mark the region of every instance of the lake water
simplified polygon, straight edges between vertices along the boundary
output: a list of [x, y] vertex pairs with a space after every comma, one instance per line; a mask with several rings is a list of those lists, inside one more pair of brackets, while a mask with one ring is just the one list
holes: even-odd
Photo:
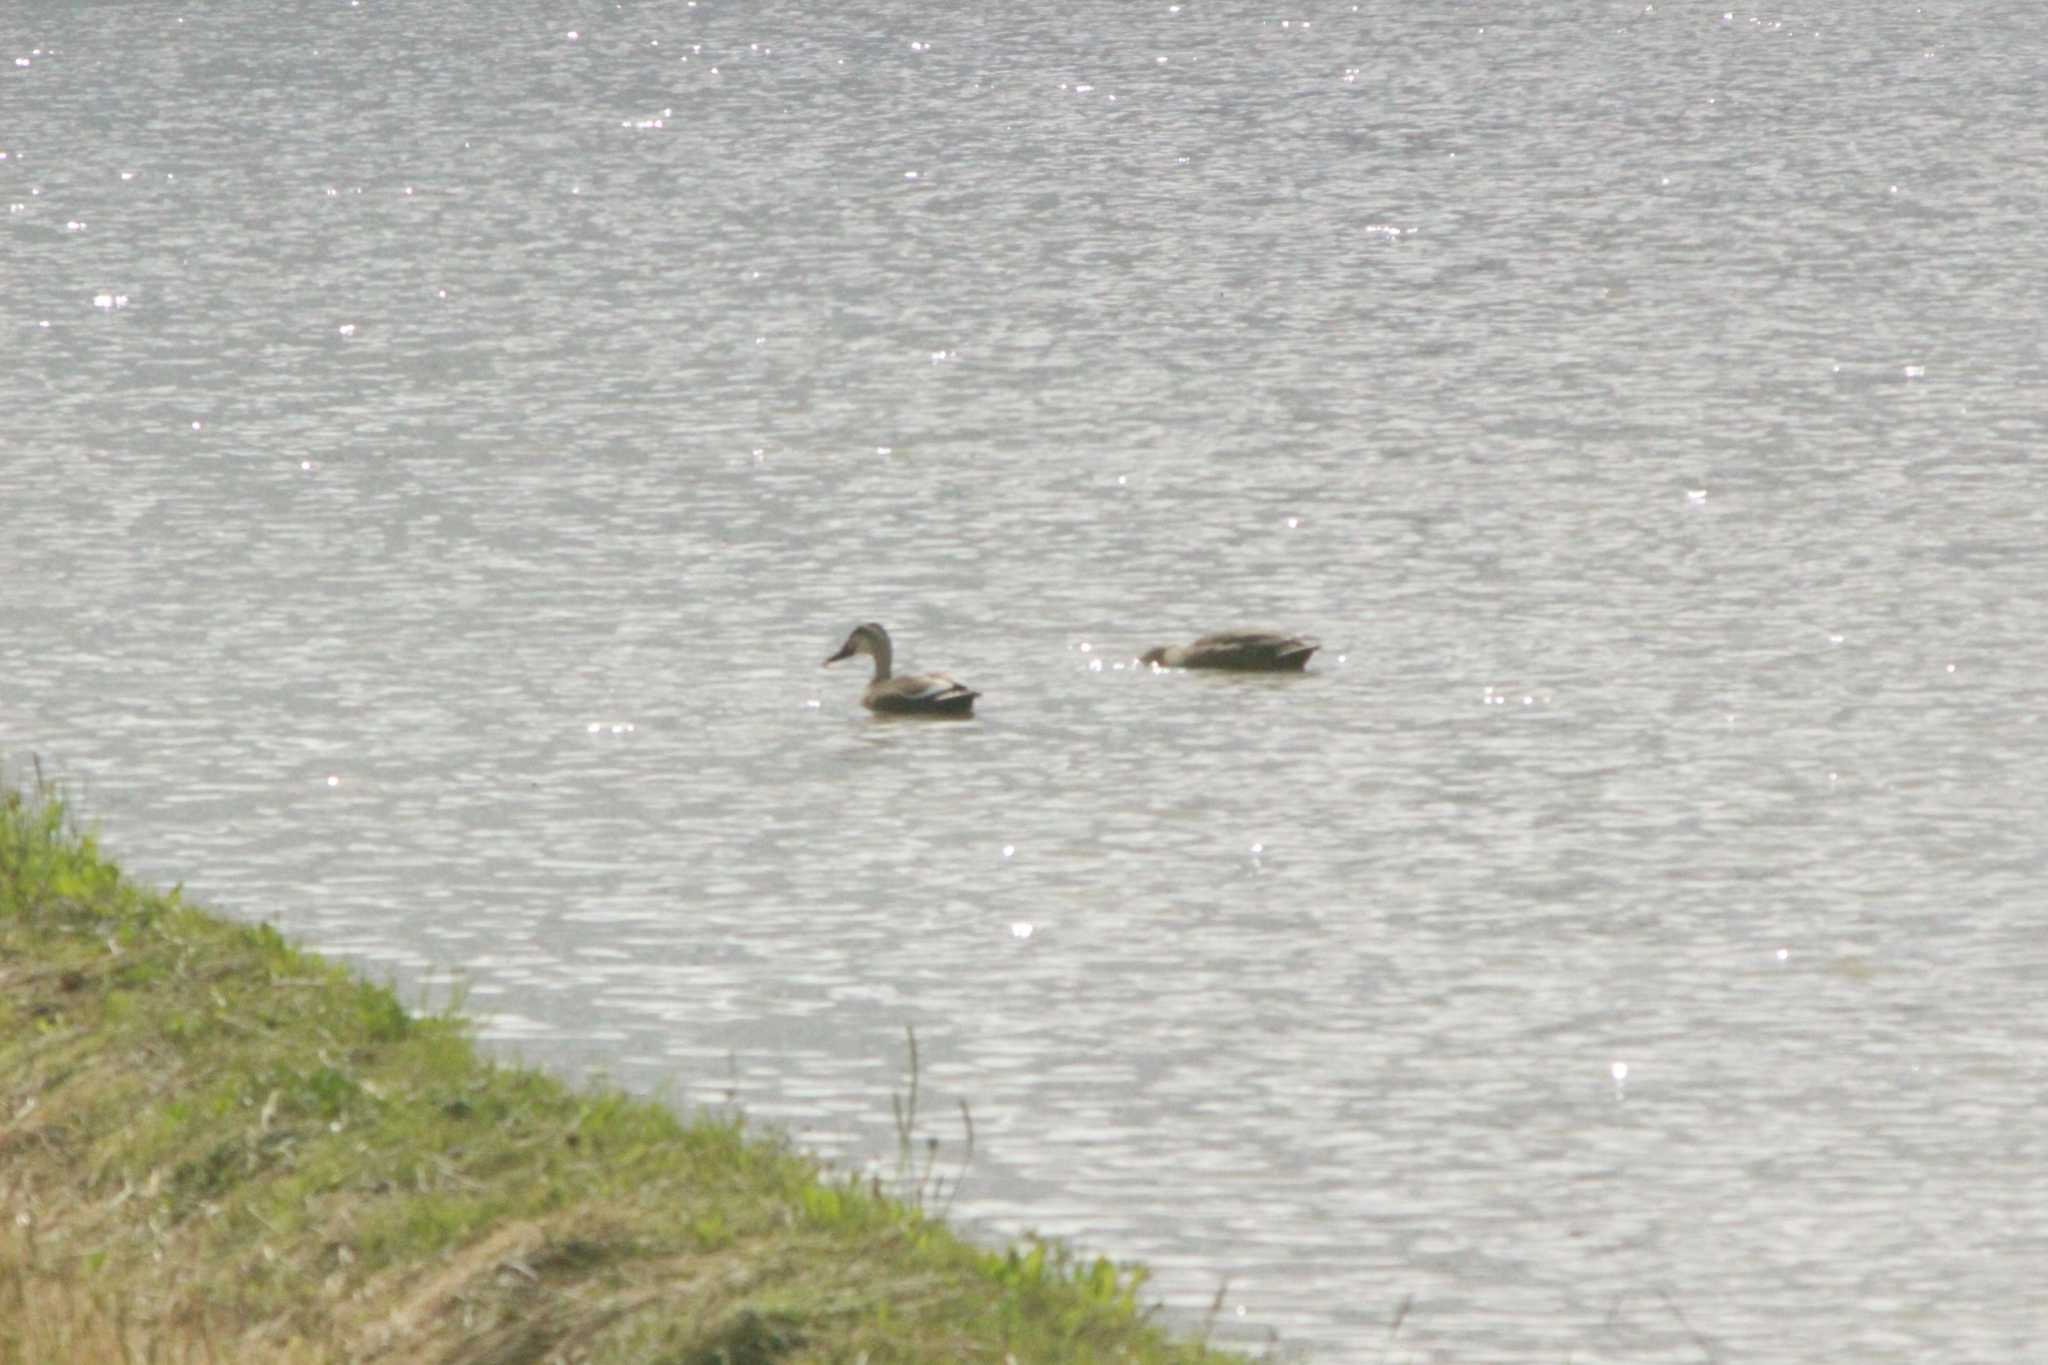
[[[777, 3], [136, 3], [16, 4], [0, 25], [0, 752], [58, 774], [128, 866], [438, 1001], [457, 981], [507, 1054], [696, 1104], [738, 1103], [847, 1165], [892, 1168], [906, 1025], [921, 1044], [920, 1126], [950, 1178], [976, 1138], [953, 1216], [996, 1237], [1035, 1228], [1155, 1269], [1153, 1287], [1183, 1325], [1217, 1309], [1219, 1337], [1330, 1361], [2019, 1360], [2048, 1330], [2048, 940], [2043, 924], [2048, 774], [2048, 328], [2048, 39], [2024, 7], [1735, 10], [1697, 4]], [[950, 670], [985, 693], [972, 724], [873, 721], [857, 704], [866, 666], [818, 664], [863, 619], [889, 625], [903, 665]], [[1225, 678], [1133, 666], [1142, 648], [1240, 624], [1315, 632], [1326, 646], [1302, 678]]]

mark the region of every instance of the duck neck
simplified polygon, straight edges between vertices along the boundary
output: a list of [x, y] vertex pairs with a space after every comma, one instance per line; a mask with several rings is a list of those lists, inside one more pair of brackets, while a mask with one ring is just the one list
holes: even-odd
[[889, 680], [892, 675], [893, 656], [891, 643], [887, 636], [877, 632], [868, 634], [869, 651], [874, 659], [874, 673], [872, 681], [878, 683]]

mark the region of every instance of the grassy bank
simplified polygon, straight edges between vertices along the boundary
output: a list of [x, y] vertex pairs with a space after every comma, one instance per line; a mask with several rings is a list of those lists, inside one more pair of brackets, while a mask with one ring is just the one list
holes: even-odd
[[966, 1244], [923, 1212], [835, 1174], [733, 1118], [684, 1119], [657, 1105], [480, 1059], [459, 1019], [413, 1017], [387, 992], [289, 946], [270, 928], [231, 923], [125, 880], [49, 799], [0, 791], [0, 1363], [115, 1361], [665, 1362], [680, 1365], [859, 1360], [1194, 1361], [1237, 1359], [1164, 1338], [1138, 1307], [1140, 1277], [1034, 1244], [997, 1252]]

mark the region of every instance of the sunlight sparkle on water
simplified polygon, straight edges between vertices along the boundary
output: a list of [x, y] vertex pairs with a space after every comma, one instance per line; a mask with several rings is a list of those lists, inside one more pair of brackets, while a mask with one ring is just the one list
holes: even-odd
[[1034, 932], [1034, 927], [1030, 922], [1019, 921], [1010, 923], [1010, 932], [1013, 938], [1020, 940], [1030, 939]]

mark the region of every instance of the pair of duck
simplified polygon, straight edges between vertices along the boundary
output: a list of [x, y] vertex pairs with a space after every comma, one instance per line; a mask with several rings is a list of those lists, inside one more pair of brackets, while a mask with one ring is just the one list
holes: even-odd
[[[856, 626], [836, 653], [824, 661], [826, 666], [862, 653], [874, 659], [874, 676], [863, 693], [862, 704], [875, 713], [965, 717], [971, 715], [974, 700], [980, 694], [944, 673], [892, 676], [893, 650], [890, 638], [881, 624], [870, 622]], [[1153, 647], [1140, 656], [1140, 661], [1158, 666], [1242, 671], [1301, 672], [1320, 644], [1313, 639], [1263, 631], [1232, 631], [1203, 636], [1187, 645]]]

